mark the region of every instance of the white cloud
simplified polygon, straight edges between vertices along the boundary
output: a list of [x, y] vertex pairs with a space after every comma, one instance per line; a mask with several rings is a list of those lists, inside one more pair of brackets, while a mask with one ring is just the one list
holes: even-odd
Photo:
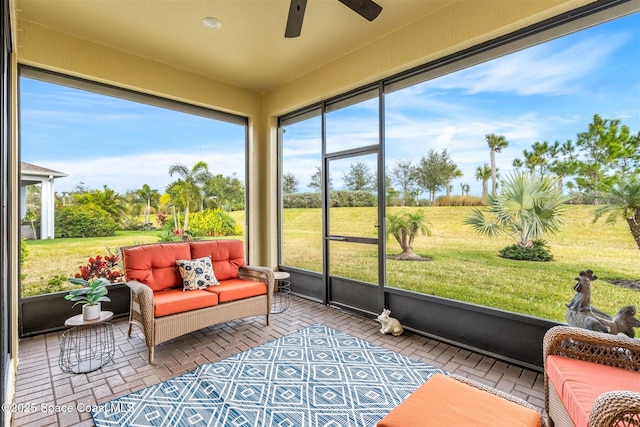
[[521, 95], [541, 94], [546, 95], [565, 95], [583, 90], [584, 79], [597, 67], [606, 62], [608, 57], [626, 41], [626, 36], [619, 34], [613, 34], [604, 39], [600, 37], [590, 37], [564, 48], [561, 41], [548, 43], [536, 46], [433, 80], [431, 87], [442, 89], [463, 89], [466, 93], [473, 94], [484, 92], [512, 92]]
[[238, 179], [244, 182], [245, 178], [245, 160], [243, 152], [229, 153], [174, 152], [164, 151], [151, 153], [104, 157], [92, 159], [80, 162], [72, 160], [64, 161], [34, 161], [35, 164], [68, 174], [67, 177], [56, 179], [55, 184], [55, 190], [59, 193], [65, 191], [73, 191], [78, 184], [82, 182], [90, 189], [102, 189], [104, 184], [122, 194], [126, 191], [139, 189], [143, 184], [147, 184], [163, 193], [169, 183], [179, 178], [178, 176], [171, 177], [168, 173], [169, 166], [176, 163], [182, 163], [189, 168], [199, 161], [203, 161], [208, 164], [210, 173], [230, 176], [235, 172]]

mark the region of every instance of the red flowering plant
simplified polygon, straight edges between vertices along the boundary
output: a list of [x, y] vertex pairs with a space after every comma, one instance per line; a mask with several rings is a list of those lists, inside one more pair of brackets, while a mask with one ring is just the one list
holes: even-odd
[[117, 255], [111, 254], [103, 257], [98, 255], [94, 258], [90, 258], [88, 264], [79, 267], [80, 272], [75, 275], [75, 278], [80, 278], [89, 282], [99, 278], [104, 278], [113, 283], [123, 281], [123, 275], [119, 265], [118, 264], [119, 259]]

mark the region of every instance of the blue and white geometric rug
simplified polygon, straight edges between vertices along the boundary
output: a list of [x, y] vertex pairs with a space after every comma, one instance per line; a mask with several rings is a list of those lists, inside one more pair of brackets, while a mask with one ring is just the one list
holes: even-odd
[[373, 426], [432, 375], [443, 371], [322, 325], [313, 325], [215, 363], [203, 365], [188, 373], [108, 402], [92, 413], [96, 426], [198, 426], [221, 427], [344, 427]]

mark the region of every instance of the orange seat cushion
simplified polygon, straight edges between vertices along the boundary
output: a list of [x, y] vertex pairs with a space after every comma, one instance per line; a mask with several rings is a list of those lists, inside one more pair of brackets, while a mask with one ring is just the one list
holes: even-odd
[[238, 300], [261, 295], [267, 294], [267, 288], [266, 283], [241, 279], [233, 279], [231, 280], [220, 281], [220, 285], [208, 287], [203, 291], [216, 294], [220, 303]]
[[218, 296], [214, 294], [199, 289], [188, 291], [183, 291], [181, 287], [180, 289], [171, 289], [162, 291], [154, 292], [154, 316], [159, 317], [214, 306], [218, 304]]
[[440, 374], [435, 374], [429, 379], [396, 408], [378, 422], [377, 427], [429, 427], [449, 426], [500, 427], [541, 427], [541, 416], [535, 411]]
[[606, 365], [555, 355], [551, 355], [547, 357], [545, 369], [550, 381], [556, 390], [574, 424], [579, 427], [588, 425], [590, 411], [596, 399], [605, 392], [624, 390], [640, 392], [640, 373]]
[[163, 244], [145, 245], [122, 249], [126, 280], [131, 281], [137, 281], [148, 286], [155, 291], [178, 287], [182, 288], [182, 281], [176, 261], [180, 259], [191, 259], [190, 247], [188, 243], [169, 243]]
[[210, 255], [214, 273], [217, 279], [221, 281], [232, 279], [237, 279], [239, 276], [239, 267], [245, 266], [244, 251], [244, 243], [240, 240], [214, 240], [210, 241], [199, 241], [190, 243], [191, 259], [203, 258]]

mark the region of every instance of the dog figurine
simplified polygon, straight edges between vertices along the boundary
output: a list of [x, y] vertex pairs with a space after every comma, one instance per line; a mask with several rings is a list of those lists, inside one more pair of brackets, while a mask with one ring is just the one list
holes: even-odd
[[381, 327], [380, 331], [383, 335], [390, 333], [394, 336], [398, 336], [402, 334], [404, 330], [399, 321], [395, 318], [390, 317], [391, 310], [384, 309], [382, 313], [377, 317], [377, 321], [381, 323]]

